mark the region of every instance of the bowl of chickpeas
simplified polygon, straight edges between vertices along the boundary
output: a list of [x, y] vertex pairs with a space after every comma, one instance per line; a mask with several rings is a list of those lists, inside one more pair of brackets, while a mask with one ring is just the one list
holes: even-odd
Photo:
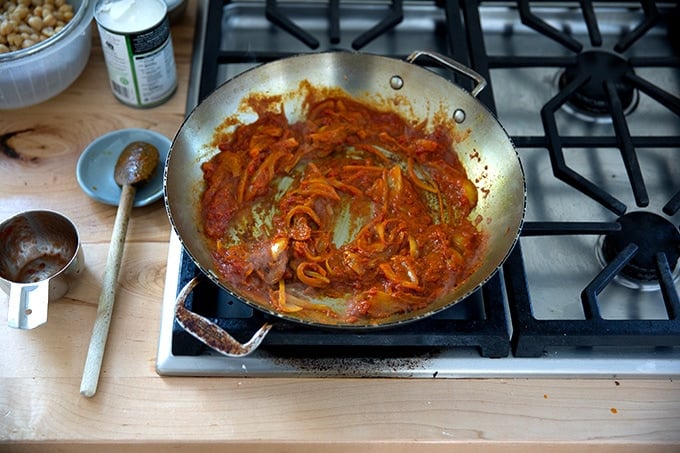
[[83, 70], [90, 56], [94, 0], [0, 0], [0, 109], [14, 109], [34, 105], [45, 101], [62, 92], [76, 80]]

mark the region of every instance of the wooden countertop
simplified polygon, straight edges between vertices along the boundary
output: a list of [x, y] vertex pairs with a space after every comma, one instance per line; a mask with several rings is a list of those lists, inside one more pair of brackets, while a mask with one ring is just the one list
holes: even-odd
[[89, 199], [76, 183], [75, 168], [80, 153], [90, 141], [111, 130], [129, 127], [149, 128], [172, 138], [184, 117], [194, 22], [194, 2], [190, 2], [183, 19], [172, 28], [180, 88], [170, 101], [153, 109], [139, 110], [117, 103], [109, 88], [97, 33], [87, 69], [71, 87], [52, 100], [30, 108], [0, 112], [0, 135], [21, 131], [6, 142], [21, 155], [17, 159], [0, 152], [0, 220], [23, 210], [45, 208], [61, 211], [77, 224], [84, 246], [86, 273], [66, 297], [50, 305], [48, 323], [30, 332], [7, 328], [7, 296], [0, 292], [0, 451], [116, 451], [165, 451], [179, 446], [196, 450], [258, 452], [298, 451], [305, 452], [376, 451], [405, 452], [417, 447], [424, 451], [596, 451], [680, 451], [680, 383], [667, 380], [482, 380], [171, 378], [156, 375], [155, 364], [170, 225], [161, 202], [133, 210], [107, 349], [97, 394], [91, 400], [79, 394], [80, 381], [94, 318], [116, 208]]

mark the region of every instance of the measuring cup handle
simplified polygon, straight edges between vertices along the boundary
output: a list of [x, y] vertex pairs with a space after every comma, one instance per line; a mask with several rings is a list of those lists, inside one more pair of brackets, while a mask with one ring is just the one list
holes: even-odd
[[49, 280], [37, 283], [19, 284], [15, 283], [10, 286], [9, 292], [8, 323], [9, 327], [24, 329], [32, 329], [47, 322], [49, 295]]

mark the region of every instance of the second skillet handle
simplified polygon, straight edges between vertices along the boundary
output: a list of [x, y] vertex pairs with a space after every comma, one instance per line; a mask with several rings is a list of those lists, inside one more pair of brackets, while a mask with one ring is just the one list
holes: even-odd
[[200, 341], [223, 355], [230, 357], [244, 357], [255, 351], [272, 327], [272, 324], [266, 323], [255, 333], [249, 341], [245, 343], [241, 343], [233, 337], [226, 331], [208, 319], [202, 316], [192, 312], [185, 307], [185, 301], [199, 281], [199, 277], [195, 277], [187, 283], [177, 296], [175, 310], [175, 315], [178, 322], [187, 332]]
[[425, 51], [415, 51], [406, 58], [407, 62], [412, 63], [421, 56], [426, 56], [446, 67], [462, 74], [472, 79], [476, 84], [470, 94], [475, 97], [486, 87], [487, 83], [486, 79], [481, 75], [472, 69], [450, 58], [435, 52]]

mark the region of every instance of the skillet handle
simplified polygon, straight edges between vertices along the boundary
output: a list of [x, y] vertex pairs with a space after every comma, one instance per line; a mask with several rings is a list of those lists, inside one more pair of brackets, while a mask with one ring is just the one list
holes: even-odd
[[244, 357], [256, 350], [272, 327], [274, 326], [269, 323], [265, 323], [253, 336], [249, 341], [243, 344], [239, 342], [223, 329], [208, 319], [190, 311], [185, 306], [186, 299], [193, 290], [199, 281], [199, 277], [195, 277], [187, 283], [177, 296], [175, 310], [175, 315], [178, 322], [187, 332], [206, 345], [226, 356], [231, 357]]
[[470, 94], [475, 97], [486, 87], [487, 83], [486, 79], [480, 74], [468, 67], [450, 58], [435, 52], [425, 51], [415, 51], [406, 58], [407, 62], [412, 63], [421, 56], [426, 56], [446, 67], [462, 74], [472, 79], [476, 84]]

